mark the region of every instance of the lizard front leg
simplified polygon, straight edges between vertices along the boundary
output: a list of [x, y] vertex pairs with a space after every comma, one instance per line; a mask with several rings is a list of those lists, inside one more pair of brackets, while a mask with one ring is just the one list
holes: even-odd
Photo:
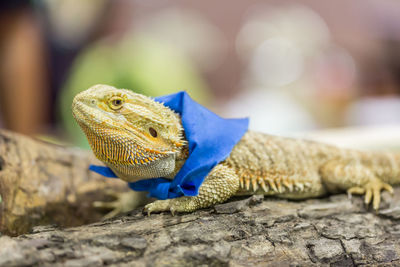
[[328, 191], [332, 193], [335, 193], [339, 191], [347, 190], [350, 197], [353, 194], [365, 194], [365, 204], [369, 205], [372, 200], [373, 209], [378, 210], [380, 203], [380, 194], [381, 190], [386, 190], [393, 194], [393, 188], [388, 184], [384, 182], [375, 175], [372, 170], [361, 163], [354, 160], [348, 161], [332, 160], [324, 165], [320, 170], [321, 178]]
[[169, 211], [173, 214], [176, 212], [191, 212], [203, 208], [211, 207], [215, 204], [221, 203], [227, 200], [237, 192], [239, 188], [239, 178], [233, 169], [221, 164], [220, 164], [213, 168], [209, 175], [205, 179], [199, 190], [199, 195], [192, 197], [185, 196], [177, 198], [164, 200], [158, 200], [145, 206], [144, 211], [150, 215], [151, 212]]
[[107, 195], [116, 199], [112, 201], [95, 201], [92, 205], [96, 208], [109, 210], [111, 211], [104, 216], [103, 215], [103, 219], [108, 219], [122, 213], [131, 211], [136, 208], [144, 205], [152, 201], [146, 197], [146, 192], [129, 191], [125, 192], [117, 192], [110, 190], [106, 192], [106, 196]]

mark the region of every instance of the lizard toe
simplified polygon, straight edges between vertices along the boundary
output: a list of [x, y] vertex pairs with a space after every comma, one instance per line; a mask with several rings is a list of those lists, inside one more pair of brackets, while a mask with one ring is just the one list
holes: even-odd
[[173, 206], [170, 208], [170, 211], [173, 217], [174, 215], [175, 217], [176, 210]]
[[393, 187], [390, 185], [386, 183], [383, 183], [382, 185], [382, 189], [388, 191], [392, 196], [394, 192], [393, 190]]
[[363, 186], [361, 188], [360, 186], [352, 187], [349, 190], [348, 188], [347, 192], [350, 199], [352, 194], [365, 194], [364, 198], [364, 202], [367, 206], [372, 203], [372, 206], [374, 210], [378, 210], [380, 205], [381, 199], [381, 191], [384, 190], [388, 191], [389, 193], [393, 194], [393, 190], [392, 186], [386, 183], [385, 183], [378, 179], [374, 179]]
[[96, 208], [107, 210], [112, 210], [104, 216], [103, 219], [108, 219], [117, 215], [121, 213], [128, 212], [134, 209], [140, 204], [137, 200], [138, 199], [134, 197], [136, 193], [132, 191], [124, 192], [115, 192], [110, 190], [106, 192], [106, 194], [115, 198], [115, 200], [111, 201], [94, 201], [92, 205]]
[[99, 201], [95, 201], [94, 203], [93, 201], [93, 207], [103, 209], [114, 209], [116, 206], [116, 201], [108, 202]]
[[169, 211], [170, 209], [170, 200], [166, 199], [168, 200], [157, 200], [153, 202], [146, 205], [145, 204], [144, 211], [145, 213], [146, 211], [149, 216], [152, 212], [156, 212]]
[[381, 198], [380, 189], [376, 188], [374, 188], [373, 191], [373, 203], [372, 201], [373, 208], [374, 210], [378, 210], [379, 208]]
[[110, 219], [110, 218], [114, 217], [122, 212], [121, 206], [120, 206], [118, 201], [106, 202], [100, 201], [97, 201], [93, 202], [93, 207], [101, 209], [103, 209], [112, 210], [102, 217], [102, 220]]
[[364, 201], [365, 204], [368, 205], [370, 204], [372, 197], [373, 196], [372, 193], [373, 192], [371, 188], [367, 188], [366, 191]]
[[361, 187], [352, 187], [347, 190], [348, 198], [351, 199], [353, 194], [357, 194], [360, 195], [365, 193], [365, 189]]
[[384, 190], [388, 191], [389, 193], [393, 194], [393, 189], [390, 185], [379, 180], [377, 180], [367, 184], [367, 186], [371, 192], [373, 199], [372, 203], [373, 209], [377, 211], [379, 208], [381, 200], [381, 191]]

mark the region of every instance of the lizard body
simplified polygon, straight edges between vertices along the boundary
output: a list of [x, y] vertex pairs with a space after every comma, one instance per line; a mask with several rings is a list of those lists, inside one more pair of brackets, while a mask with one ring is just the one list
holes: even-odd
[[[375, 209], [379, 208], [381, 190], [393, 191], [391, 185], [400, 183], [400, 155], [393, 153], [376, 153], [342, 149], [332, 146], [310, 141], [279, 137], [248, 131], [235, 146], [228, 157], [213, 168], [204, 181], [197, 196], [190, 197], [186, 196], [164, 200], [158, 200], [145, 206], [148, 213], [156, 211], [188, 212], [222, 203], [235, 195], [263, 194], [292, 199], [302, 199], [321, 196], [326, 194], [346, 191], [350, 194], [365, 194], [365, 204], [372, 202]], [[183, 165], [188, 156], [187, 143], [179, 115], [164, 105], [142, 95], [105, 85], [97, 85], [75, 96], [72, 107], [74, 116], [86, 135], [94, 154], [115, 172], [119, 178], [129, 182], [157, 177], [165, 177], [173, 179]]]

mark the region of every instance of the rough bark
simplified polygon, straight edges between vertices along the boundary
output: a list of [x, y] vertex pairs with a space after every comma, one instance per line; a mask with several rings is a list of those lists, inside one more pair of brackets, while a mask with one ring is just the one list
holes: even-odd
[[[296, 202], [256, 196], [244, 199], [238, 199], [219, 205], [212, 209], [202, 210], [189, 214], [172, 216], [168, 213], [145, 215], [138, 209], [124, 215], [106, 221], [70, 228], [63, 228], [56, 226], [36, 226], [31, 233], [17, 237], [0, 236], [0, 266], [99, 266], [103, 265], [126, 266], [311, 266], [331, 265], [336, 266], [352, 266], [361, 264], [387, 266], [400, 266], [400, 188], [396, 188], [394, 197], [384, 193], [380, 214], [365, 209], [361, 198], [355, 196], [351, 201], [344, 194], [323, 198]], [[75, 168], [75, 172], [86, 172], [87, 163], [82, 163], [81, 159], [65, 165], [65, 169]]]
[[[301, 266], [319, 266], [323, 265], [344, 266], [352, 266], [360, 264], [390, 266], [400, 266], [400, 218], [399, 197], [394, 197], [390, 208], [387, 199], [391, 198], [385, 195], [386, 208], [379, 215], [366, 211], [360, 198], [354, 198], [351, 202], [344, 194], [326, 198], [295, 202], [273, 199], [263, 199], [259, 196], [218, 205], [215, 209], [203, 210], [189, 214], [173, 216], [167, 213], [145, 216], [138, 210], [111, 220], [63, 230], [55, 227], [36, 227], [32, 233], [15, 238], [4, 236], [0, 238], [0, 266], [85, 266], [89, 265], [140, 266]], [[395, 191], [399, 196], [400, 189]]]
[[93, 200], [106, 200], [106, 189], [118, 192], [126, 190], [126, 184], [116, 179], [106, 179], [94, 173], [88, 171], [89, 164], [98, 163], [91, 152], [54, 145], [2, 130], [0, 136], [0, 232], [11, 235], [15, 235], [27, 232], [35, 225], [55, 223], [64, 226], [74, 226], [97, 221], [104, 215], [98, 209], [94, 209], [92, 205]]

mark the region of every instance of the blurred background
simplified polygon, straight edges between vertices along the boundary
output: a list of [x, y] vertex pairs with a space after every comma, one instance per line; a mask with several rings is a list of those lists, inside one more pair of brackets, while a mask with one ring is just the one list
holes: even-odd
[[400, 2], [396, 0], [374, 1], [370, 0], [338, 1], [225, 0], [215, 1], [159, 0], [32, 0], [0, 1], [0, 127], [33, 136], [53, 136], [60, 142], [87, 147], [86, 139], [72, 118], [70, 107], [75, 94], [95, 84], [104, 83], [151, 96], [156, 96], [184, 90], [188, 91], [194, 99], [221, 115], [227, 117], [251, 117], [251, 129], [269, 133], [286, 135], [318, 129], [366, 125], [400, 125]]

